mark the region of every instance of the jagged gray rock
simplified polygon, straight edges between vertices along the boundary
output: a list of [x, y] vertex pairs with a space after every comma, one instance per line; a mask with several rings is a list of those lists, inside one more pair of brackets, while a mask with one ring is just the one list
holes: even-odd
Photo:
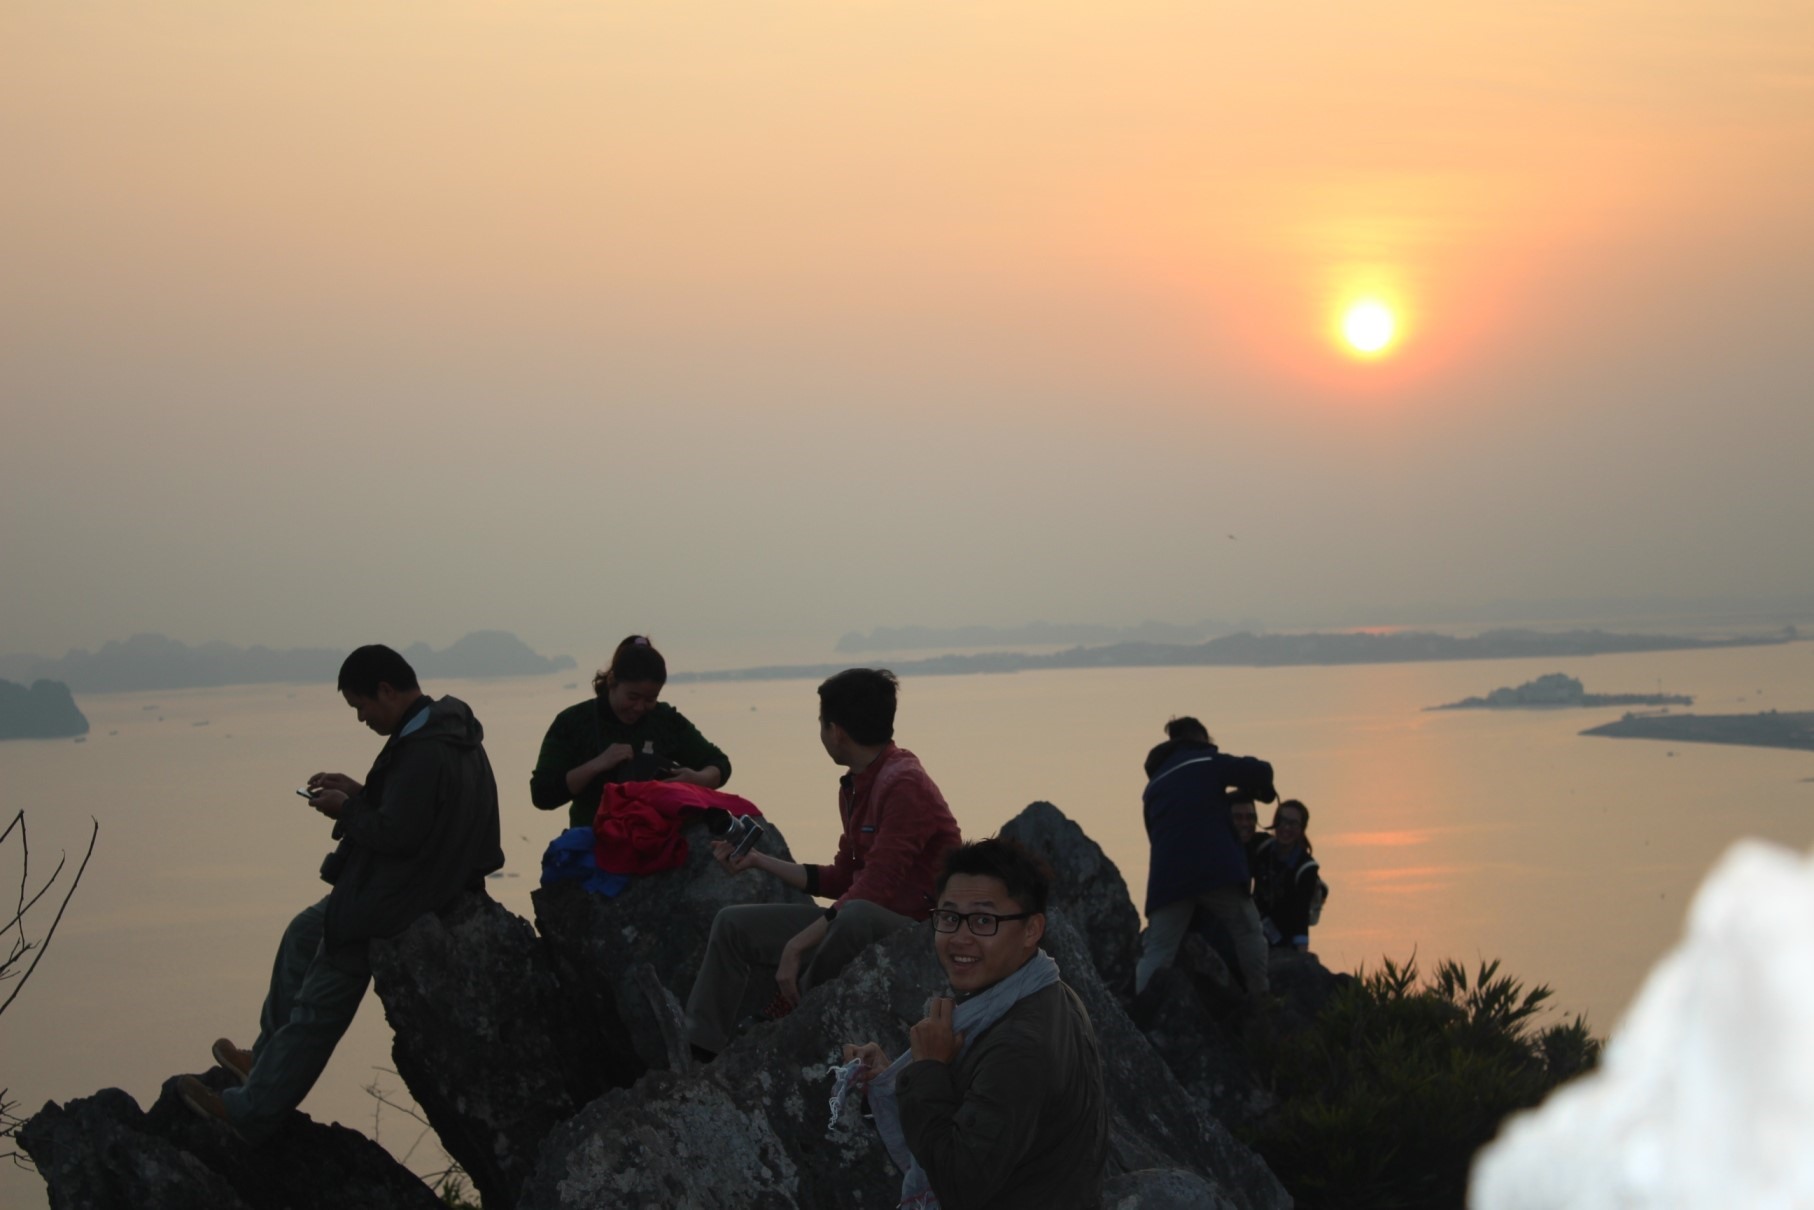
[[1131, 901], [1125, 880], [1116, 865], [1086, 833], [1051, 802], [1035, 801], [1002, 827], [999, 834], [1038, 854], [1051, 866], [1054, 876], [1051, 904], [1069, 917], [1087, 939], [1098, 974], [1111, 992], [1124, 1000], [1131, 998], [1139, 952], [1140, 916]]
[[1088, 966], [1089, 952], [1082, 937], [1061, 914], [1053, 916], [1045, 945], [1090, 1013], [1103, 1055], [1105, 1086], [1111, 1106], [1111, 1172], [1186, 1166], [1203, 1174], [1240, 1210], [1281, 1210], [1292, 1202], [1269, 1168], [1178, 1082], [1164, 1059], [1133, 1022], [1118, 1000]]
[[513, 1205], [548, 1131], [610, 1087], [631, 1082], [642, 1069], [615, 1067], [600, 1032], [583, 1027], [556, 977], [542, 943], [528, 923], [482, 894], [469, 894], [443, 913], [423, 917], [397, 938], [372, 944], [373, 983], [394, 1032], [393, 1055], [398, 1071], [451, 1157], [461, 1164], [484, 1199], [491, 1205]]
[[[685, 868], [640, 879], [614, 900], [565, 884], [534, 894], [543, 936], [484, 896], [473, 896], [374, 948], [375, 983], [395, 1032], [398, 1071], [489, 1204], [532, 1210], [585, 1206], [889, 1208], [897, 1201], [900, 1176], [868, 1127], [826, 1138], [829, 1069], [841, 1042], [872, 1040], [899, 1054], [928, 997], [945, 986], [928, 930], [907, 930], [874, 946], [780, 1021], [756, 1025], [707, 1067], [692, 1069], [676, 1039], [676, 996], [688, 991], [717, 909], [732, 903], [807, 899], [758, 873], [730, 878], [712, 862], [703, 826], [693, 826]], [[1239, 1210], [1282, 1210], [1291, 1203], [1273, 1175], [1205, 1106], [1223, 1103], [1173, 1075], [1194, 1068], [1159, 1052], [1129, 1017], [1114, 983], [1130, 978], [1139, 924], [1117, 870], [1055, 806], [1037, 803], [1003, 831], [1044, 854], [1059, 874], [1046, 946], [1090, 1013], [1101, 1042], [1111, 1119], [1111, 1205], [1161, 1210], [1192, 1204]], [[41, 1162], [56, 1207], [215, 1205], [238, 1208], [437, 1204], [424, 1185], [363, 1137], [297, 1116], [274, 1141], [256, 1149], [186, 1112], [169, 1087], [148, 1115], [117, 1090], [42, 1112], [21, 1139]], [[1307, 1003], [1333, 980], [1311, 958], [1290, 956], [1273, 970], [1295, 1002]], [[1199, 1048], [1203, 1036], [1175, 1022], [1154, 1032], [1161, 1044]], [[1194, 994], [1189, 943], [1179, 970], [1181, 1014]], [[749, 1004], [766, 1004], [774, 990], [753, 978]], [[786, 857], [785, 841], [771, 831], [764, 849]]]
[[1308, 1027], [1339, 988], [1354, 977], [1346, 973], [1331, 973], [1312, 953], [1280, 948], [1269, 950], [1269, 991], [1282, 1004], [1277, 1021], [1283, 1028], [1296, 1029]]
[[1105, 1184], [1103, 1210], [1233, 1210], [1233, 1204], [1219, 1194], [1210, 1183], [1194, 1173], [1178, 1169], [1152, 1169], [1112, 1176]]
[[[699, 820], [684, 828], [689, 857], [682, 868], [636, 878], [615, 898], [591, 894], [571, 882], [538, 889], [532, 896], [538, 926], [548, 945], [554, 969], [579, 1019], [613, 1045], [617, 1069], [629, 1075], [612, 1081], [615, 1086], [630, 1083], [646, 1069], [667, 1069], [669, 1050], [662, 1017], [634, 972], [647, 963], [664, 986], [683, 1004], [702, 961], [714, 916], [722, 906], [747, 903], [812, 903], [812, 898], [757, 870], [731, 877], [710, 856], [710, 834]], [[781, 832], [765, 819], [766, 832], [758, 849], [786, 860], [793, 860]], [[753, 988], [744, 1012], [756, 1012], [774, 997], [774, 989]]]
[[[432, 1191], [373, 1141], [347, 1127], [321, 1125], [296, 1112], [271, 1141], [255, 1146], [244, 1143], [223, 1124], [199, 1119], [181, 1103], [172, 1077], [149, 1112], [141, 1112], [134, 1098], [113, 1088], [60, 1106], [51, 1101], [20, 1130], [19, 1141], [47, 1182], [52, 1210], [375, 1210], [446, 1210]], [[204, 1079], [218, 1089], [230, 1077], [217, 1068]]]
[[[875, 1040], [892, 1054], [905, 1049], [908, 1030], [944, 983], [928, 932], [912, 929], [888, 938], [861, 955], [835, 980], [812, 990], [783, 1020], [758, 1026], [731, 1044], [712, 1065], [689, 1074], [653, 1073], [632, 1089], [609, 1093], [552, 1134], [520, 1204], [521, 1210], [594, 1207], [607, 1190], [624, 1205], [793, 1207], [808, 1210], [894, 1206], [901, 1179], [871, 1129], [826, 1139], [830, 1069], [842, 1042]], [[1185, 1093], [1100, 980], [1081, 936], [1056, 911], [1050, 918], [1047, 948], [1089, 1010], [1101, 1041], [1111, 1113], [1111, 1171], [1186, 1165], [1204, 1177], [1236, 1210], [1282, 1210], [1291, 1203], [1269, 1170]]]
[[1142, 996], [1137, 1013], [1144, 1034], [1182, 1085], [1218, 1120], [1233, 1128], [1250, 1122], [1272, 1105], [1272, 1097], [1265, 1092], [1247, 1059], [1241, 1031], [1252, 1021], [1243, 1004], [1228, 1005], [1224, 999], [1219, 1012], [1213, 1005], [1219, 993], [1205, 990], [1192, 961], [1192, 944], [1207, 950], [1199, 938], [1188, 937], [1176, 965], [1157, 971]]
[[[874, 1039], [898, 1048], [940, 974], [926, 933], [914, 929], [889, 938], [858, 957], [836, 979], [810, 991], [790, 1015], [737, 1037], [712, 1064], [688, 1074], [652, 1073], [633, 1089], [609, 1093], [551, 1135], [518, 1210], [593, 1207], [606, 1189], [623, 1205], [802, 1208], [807, 1207], [891, 1208], [898, 1202], [900, 1178], [871, 1130], [826, 1139], [830, 1068], [842, 1042]], [[683, 1121], [708, 1130], [703, 1136], [673, 1127]]]

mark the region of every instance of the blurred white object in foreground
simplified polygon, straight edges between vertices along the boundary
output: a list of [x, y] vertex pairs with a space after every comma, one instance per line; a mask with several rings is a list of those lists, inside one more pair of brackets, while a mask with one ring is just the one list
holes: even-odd
[[1685, 939], [1651, 973], [1605, 1050], [1599, 1070], [1558, 1090], [1540, 1108], [1516, 1115], [1475, 1161], [1469, 1199], [1471, 1210], [1631, 1210], [1669, 1207], [1770, 1209], [1814, 1206], [1814, 861], [1774, 845], [1747, 839], [1734, 845], [1710, 873], [1690, 908]]

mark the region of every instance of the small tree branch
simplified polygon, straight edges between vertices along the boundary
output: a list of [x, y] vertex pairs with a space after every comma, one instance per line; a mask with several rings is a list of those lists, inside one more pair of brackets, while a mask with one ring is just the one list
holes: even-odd
[[[4, 1002], [0, 1002], [0, 1014], [4, 1013], [23, 988], [46, 953], [71, 899], [80, 883], [93, 853], [98, 836], [98, 819], [91, 818], [91, 836], [83, 858], [49, 928], [35, 948], [35, 952], [28, 966], [18, 977], [18, 982]], [[20, 829], [23, 842], [25, 836], [22, 810], [14, 822]], [[42, 894], [42, 890], [31, 899], [34, 905]], [[53, 874], [52, 879], [46, 881], [46, 890], [58, 875]], [[28, 857], [28, 853], [22, 856], [22, 868]], [[59, 875], [64, 865], [60, 863], [58, 869]], [[21, 898], [23, 902], [24, 891], [22, 883]], [[24, 926], [20, 923], [21, 935]]]

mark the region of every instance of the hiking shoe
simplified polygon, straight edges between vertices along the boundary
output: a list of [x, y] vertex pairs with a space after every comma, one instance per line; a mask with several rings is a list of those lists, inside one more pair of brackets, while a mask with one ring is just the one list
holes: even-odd
[[178, 1082], [178, 1091], [182, 1100], [196, 1115], [205, 1119], [214, 1119], [231, 1127], [224, 1102], [218, 1093], [193, 1076], [183, 1076]]
[[217, 1064], [226, 1069], [240, 1084], [244, 1084], [249, 1077], [254, 1061], [252, 1052], [240, 1049], [227, 1038], [219, 1038], [213, 1044], [211, 1053]]

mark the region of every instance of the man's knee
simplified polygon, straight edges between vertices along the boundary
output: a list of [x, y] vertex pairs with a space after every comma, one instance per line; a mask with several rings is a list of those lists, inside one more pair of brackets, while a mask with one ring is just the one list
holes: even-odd
[[846, 944], [865, 945], [902, 930], [914, 927], [917, 922], [872, 902], [861, 900], [850, 900], [840, 907], [828, 930], [827, 943], [836, 937]]
[[708, 939], [708, 952], [732, 954], [747, 960], [754, 945], [754, 939], [761, 931], [763, 909], [769, 905], [740, 904], [723, 907], [714, 916]]
[[841, 906], [812, 958], [809, 982], [815, 985], [833, 977], [862, 950], [886, 937], [916, 925], [913, 920], [868, 901], [850, 900]]
[[282, 940], [286, 947], [305, 949], [312, 953], [320, 941], [323, 934], [326, 911], [326, 900], [324, 899], [299, 911], [286, 926]]

